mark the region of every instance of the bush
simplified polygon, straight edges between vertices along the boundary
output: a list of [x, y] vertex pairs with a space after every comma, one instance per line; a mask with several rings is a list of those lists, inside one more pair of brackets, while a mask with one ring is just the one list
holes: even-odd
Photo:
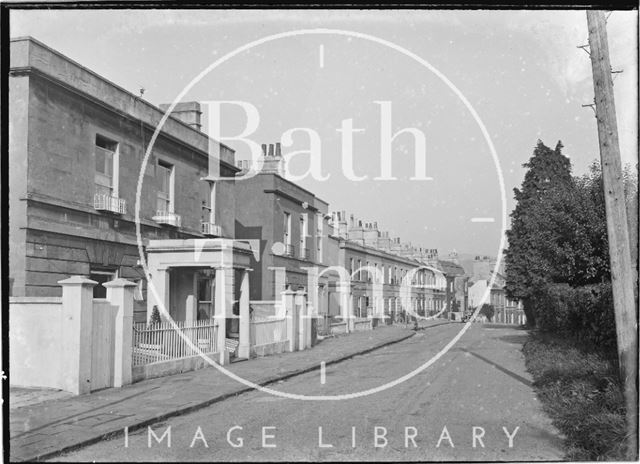
[[616, 333], [611, 284], [609, 282], [578, 287], [572, 287], [566, 284], [552, 284], [540, 291], [539, 296], [535, 300], [534, 306], [537, 327], [543, 331], [556, 332], [565, 332], [574, 335], [577, 339], [594, 345], [605, 350], [611, 350], [616, 348]]
[[159, 311], [157, 306], [154, 306], [152, 310], [152, 311], [149, 323], [150, 326], [157, 324], [161, 322], [161, 319]]
[[495, 309], [493, 305], [489, 304], [483, 304], [479, 314], [486, 316], [486, 317], [490, 323], [495, 313]]

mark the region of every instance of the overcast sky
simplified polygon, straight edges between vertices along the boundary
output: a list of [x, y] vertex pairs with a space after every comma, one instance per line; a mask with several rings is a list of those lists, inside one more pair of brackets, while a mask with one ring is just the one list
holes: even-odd
[[[590, 162], [599, 157], [596, 123], [591, 109], [580, 106], [594, 101], [589, 55], [576, 46], [588, 43], [585, 11], [200, 11], [161, 10], [11, 11], [11, 37], [30, 35], [135, 94], [144, 86], [144, 98], [155, 104], [170, 103], [195, 76], [220, 57], [249, 42], [274, 34], [300, 29], [327, 28], [364, 33], [399, 45], [425, 60], [459, 89], [480, 117], [492, 139], [505, 180], [508, 212], [514, 208], [512, 189], [521, 184], [524, 173], [521, 165], [528, 160], [538, 139], [553, 147], [561, 139], [576, 174], [585, 173]], [[433, 72], [397, 51], [374, 42], [334, 34], [310, 34], [268, 42], [237, 55], [206, 75], [183, 100], [242, 100], [258, 108], [261, 122], [252, 139], [259, 143], [276, 143], [287, 129], [300, 127], [313, 128], [321, 138], [322, 173], [331, 176], [325, 182], [307, 178], [299, 183], [330, 203], [331, 210], [344, 210], [365, 221], [376, 221], [393, 236], [429, 248], [439, 248], [442, 257], [452, 250], [495, 255], [499, 245], [501, 204], [496, 166], [478, 124], [453, 91]], [[623, 163], [637, 163], [637, 12], [615, 12], [609, 17], [608, 28], [612, 67], [625, 72], [616, 75], [614, 83]], [[428, 181], [409, 180], [413, 173], [413, 138], [403, 133], [393, 142], [393, 174], [398, 181], [372, 181], [380, 172], [380, 106], [375, 101], [391, 101], [393, 131], [414, 127], [425, 134]], [[354, 172], [369, 179], [357, 182], [346, 179], [341, 168], [341, 137], [337, 130], [344, 119], [353, 119], [354, 128], [365, 129], [353, 137]], [[236, 134], [244, 128], [243, 113], [237, 109], [223, 113], [222, 134]], [[284, 153], [308, 149], [308, 136], [299, 133]], [[299, 155], [290, 167], [295, 174], [304, 172], [309, 164]], [[242, 158], [250, 157], [244, 143], [228, 142]], [[495, 218], [495, 223], [470, 221], [474, 217]]]

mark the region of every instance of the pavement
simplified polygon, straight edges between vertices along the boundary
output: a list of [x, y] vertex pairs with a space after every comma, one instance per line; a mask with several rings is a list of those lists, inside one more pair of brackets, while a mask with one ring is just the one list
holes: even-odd
[[[180, 415], [189, 413], [254, 389], [224, 375], [213, 367], [200, 370], [143, 381], [121, 388], [107, 389], [80, 396], [48, 395], [36, 390], [32, 391], [32, 400], [24, 399], [29, 396], [25, 389], [10, 389], [10, 405], [17, 399], [19, 406], [10, 406], [10, 460], [15, 461], [45, 460], [65, 452], [123, 434], [126, 427], [131, 431]], [[417, 334], [408, 326], [381, 326], [372, 331], [365, 331], [324, 339], [311, 349], [237, 362], [227, 366], [231, 372], [260, 386], [276, 383], [304, 373], [319, 369], [322, 361], [328, 366], [409, 338]], [[420, 329], [452, 324], [443, 320], [421, 322]]]
[[[434, 358], [462, 328], [462, 324], [447, 324], [432, 330], [420, 331], [412, 337], [326, 367], [324, 376], [316, 370], [291, 377], [269, 387], [281, 393], [304, 394], [308, 399], [287, 398], [256, 390], [221, 401], [191, 413], [172, 417], [144, 428], [54, 457], [51, 461], [68, 462], [194, 462], [309, 462], [325, 461], [422, 462], [515, 462], [560, 461], [564, 459], [563, 438], [543, 410], [525, 366], [522, 345], [528, 338], [528, 332], [517, 327], [475, 323], [449, 351], [424, 370], [416, 373], [415, 369]], [[308, 395], [329, 395], [333, 400], [310, 401]]]

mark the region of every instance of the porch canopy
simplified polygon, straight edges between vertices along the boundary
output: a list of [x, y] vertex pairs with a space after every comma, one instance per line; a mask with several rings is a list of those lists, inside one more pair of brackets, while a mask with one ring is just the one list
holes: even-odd
[[[239, 303], [238, 357], [248, 357], [249, 351], [249, 279], [251, 248], [247, 242], [222, 238], [203, 238], [199, 239], [150, 240], [146, 248], [149, 277], [147, 296], [147, 322], [150, 318], [155, 305], [161, 313], [163, 307], [174, 320], [193, 321], [199, 318], [199, 302], [203, 296], [199, 292], [199, 284], [202, 279], [210, 278], [216, 284], [209, 287], [214, 289], [210, 299], [213, 307], [213, 314], [200, 313], [200, 317], [210, 317], [218, 321], [217, 343], [219, 352], [224, 353], [225, 342], [229, 335], [228, 330], [233, 315], [232, 310], [234, 303]], [[155, 287], [155, 295], [152, 290], [151, 286]]]

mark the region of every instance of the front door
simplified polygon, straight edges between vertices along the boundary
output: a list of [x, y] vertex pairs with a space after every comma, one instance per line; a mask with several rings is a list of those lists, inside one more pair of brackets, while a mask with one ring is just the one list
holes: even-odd
[[210, 320], [215, 315], [215, 307], [214, 303], [215, 299], [215, 274], [211, 275], [201, 274], [198, 278], [198, 289], [197, 320]]

